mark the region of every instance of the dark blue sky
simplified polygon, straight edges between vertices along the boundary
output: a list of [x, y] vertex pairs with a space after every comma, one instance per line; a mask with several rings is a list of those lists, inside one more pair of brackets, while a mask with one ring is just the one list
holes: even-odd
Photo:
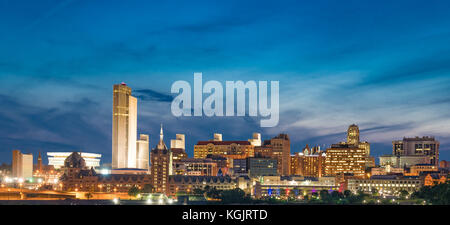
[[[224, 1], [220, 3], [212, 1], [106, 1], [48, 0], [32, 1], [0, 0], [0, 162], [10, 162], [12, 149], [19, 149], [25, 152], [70, 151], [78, 150], [103, 153], [103, 162], [109, 163], [111, 159], [111, 133], [112, 85], [123, 81], [133, 88], [135, 96], [139, 96], [138, 127], [139, 133], [150, 133], [152, 148], [157, 142], [160, 122], [164, 124], [166, 144], [178, 133], [186, 133], [188, 154], [192, 156], [195, 141], [211, 139], [214, 132], [223, 133], [225, 140], [250, 138], [252, 132], [263, 132], [263, 138], [269, 138], [280, 132], [287, 132], [292, 138], [292, 151], [298, 151], [306, 144], [328, 145], [343, 140], [348, 124], [357, 123], [362, 131], [362, 139], [372, 143], [372, 155], [377, 156], [391, 152], [391, 141], [406, 136], [435, 136], [441, 143], [441, 158], [450, 159], [450, 1], [444, 1], [282, 1]], [[174, 118], [170, 112], [170, 86], [177, 80], [193, 81], [193, 72], [203, 72], [203, 80], [280, 80], [280, 123], [276, 128], [260, 129], [258, 120], [249, 117], [223, 118]]]

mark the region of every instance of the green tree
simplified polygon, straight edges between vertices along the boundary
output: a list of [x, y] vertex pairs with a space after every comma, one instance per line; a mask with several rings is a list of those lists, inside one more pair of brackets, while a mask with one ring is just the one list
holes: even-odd
[[320, 198], [322, 201], [327, 201], [329, 200], [328, 196], [329, 198], [329, 194], [327, 190], [322, 190], [319, 192]]
[[247, 195], [245, 193], [242, 189], [238, 188], [234, 188], [236, 189], [222, 191], [220, 194], [220, 197], [219, 197], [223, 203], [227, 204], [228, 203], [241, 203], [250, 202], [251, 200], [251, 198]]
[[85, 196], [88, 200], [93, 197], [93, 194], [89, 192], [88, 192], [84, 194], [86, 195]]
[[372, 188], [371, 193], [372, 191], [372, 196], [376, 197], [377, 196], [379, 195], [378, 190], [376, 188]]
[[399, 193], [399, 195], [401, 199], [405, 199], [409, 194], [409, 192], [405, 190], [401, 190]]
[[220, 191], [217, 190], [216, 187], [212, 187], [214, 188], [209, 188], [206, 192], [207, 197], [217, 199], [220, 197]]
[[140, 190], [135, 186], [134, 186], [130, 188], [128, 192], [128, 195], [134, 197], [136, 197], [139, 193], [140, 195]]
[[419, 198], [423, 199], [428, 203], [430, 203], [436, 205], [450, 205], [450, 183], [448, 180], [447, 183], [440, 184], [432, 186], [426, 186], [422, 187], [419, 191], [415, 192], [412, 196], [414, 198]]
[[350, 190], [345, 190], [344, 193], [345, 198], [349, 198], [352, 194]]
[[195, 188], [194, 190], [193, 188], [193, 194], [197, 196], [201, 196], [204, 195], [205, 191], [204, 190], [199, 188]]

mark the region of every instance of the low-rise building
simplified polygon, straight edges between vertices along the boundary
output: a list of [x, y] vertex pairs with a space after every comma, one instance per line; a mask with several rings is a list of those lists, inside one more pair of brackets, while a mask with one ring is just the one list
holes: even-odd
[[268, 197], [289, 195], [292, 193], [296, 196], [312, 194], [312, 193], [319, 192], [322, 190], [333, 191], [339, 191], [339, 185], [336, 181], [336, 177], [315, 177], [293, 176], [264, 176], [257, 181], [255, 185], [255, 190], [254, 194], [256, 198], [264, 198]]
[[390, 165], [385, 165], [387, 166], [377, 167], [371, 168], [371, 176], [381, 175], [398, 174], [404, 174], [404, 172], [405, 172], [403, 168], [399, 168], [393, 167]]
[[356, 193], [360, 191], [368, 193], [371, 193], [375, 190], [385, 195], [397, 195], [400, 191], [405, 190], [411, 193], [419, 190], [423, 185], [423, 181], [420, 177], [416, 176], [411, 176], [389, 175], [375, 175], [368, 179], [360, 178], [352, 178], [348, 180], [348, 189], [354, 193]]
[[216, 162], [215, 162], [210, 158], [203, 159], [201, 158], [184, 158], [186, 159], [181, 159], [173, 162], [174, 166], [173, 165], [174, 173], [175, 175], [196, 176], [217, 176], [218, 171], [218, 167]]
[[413, 176], [419, 176], [421, 173], [426, 172], [438, 172], [439, 170], [439, 169], [436, 165], [432, 164], [418, 164], [410, 167], [410, 172], [404, 175]]
[[238, 187], [237, 180], [232, 178], [229, 176], [192, 176], [174, 175], [169, 177], [169, 195], [175, 195], [178, 193], [183, 193], [185, 194], [192, 193], [194, 189], [204, 189], [207, 185], [211, 188], [215, 188], [218, 190], [229, 190], [234, 189]]
[[447, 175], [436, 173], [428, 173], [424, 178], [424, 186], [433, 186], [437, 184], [441, 184], [446, 183], [447, 179]]
[[408, 168], [414, 165], [421, 164], [427, 164], [428, 160], [430, 159], [426, 156], [420, 155], [384, 155], [379, 157], [379, 162], [380, 166], [383, 166], [390, 165], [394, 167], [401, 168], [407, 167]]

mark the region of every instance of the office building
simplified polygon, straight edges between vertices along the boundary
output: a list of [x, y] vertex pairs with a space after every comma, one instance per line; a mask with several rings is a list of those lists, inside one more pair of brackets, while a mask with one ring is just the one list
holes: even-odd
[[385, 166], [390, 165], [394, 167], [400, 168], [404, 168], [404, 167], [408, 168], [414, 165], [419, 164], [426, 164], [429, 162], [429, 158], [427, 156], [421, 155], [384, 155], [379, 157], [379, 162], [380, 166]]
[[136, 143], [137, 135], [137, 99], [131, 95], [132, 90], [125, 83], [119, 84], [113, 86], [113, 116], [112, 139], [112, 169], [123, 168], [137, 168], [137, 153], [136, 149], [137, 145]]
[[268, 150], [269, 148], [270, 154], [269, 158], [270, 157], [276, 159], [278, 164], [277, 166], [278, 172], [278, 174], [285, 176], [291, 175], [290, 174], [291, 161], [290, 156], [290, 139], [288, 135], [286, 134], [279, 134], [279, 135], [271, 139], [264, 142], [264, 144], [263, 148], [258, 148], [262, 151], [260, 151], [261, 155], [267, 155], [267, 152], [263, 152]]
[[393, 156], [422, 156], [427, 158], [427, 164], [433, 164], [439, 167], [439, 147], [440, 143], [433, 137], [423, 136], [425, 137], [403, 138], [403, 140], [392, 141], [393, 147]]
[[[67, 157], [68, 157], [73, 153], [71, 152], [47, 152], [48, 162], [49, 160], [48, 165], [52, 166], [56, 169], [58, 169], [62, 168]], [[90, 167], [96, 168], [100, 167], [101, 154], [94, 153], [80, 152], [81, 156], [85, 161], [87, 168], [92, 168]]]
[[348, 189], [354, 193], [358, 193], [360, 191], [368, 193], [372, 193], [374, 190], [384, 195], [388, 195], [392, 196], [394, 195], [398, 195], [400, 191], [405, 190], [411, 193], [419, 190], [423, 185], [423, 180], [416, 176], [387, 175], [376, 175], [369, 178], [352, 178], [348, 179]]
[[136, 148], [137, 156], [137, 164], [136, 168], [139, 169], [149, 170], [149, 136], [141, 133], [139, 141], [138, 139], [136, 143], [137, 144]]
[[21, 178], [25, 179], [32, 178], [33, 174], [33, 155], [31, 154], [25, 154], [20, 152], [22, 151], [18, 150], [13, 150], [12, 152], [13, 156], [12, 163], [12, 176], [16, 178]]
[[367, 142], [360, 142], [360, 134], [358, 126], [354, 124], [349, 126], [347, 133], [347, 142], [340, 142], [340, 143], [331, 145], [331, 147], [326, 150], [325, 171], [325, 175], [334, 176], [340, 174], [352, 174], [357, 177], [361, 177], [365, 176], [366, 168], [370, 167], [374, 167], [374, 158], [370, 156], [370, 144]]
[[181, 159], [173, 162], [173, 170], [175, 175], [196, 176], [217, 176], [219, 168], [217, 167], [217, 163], [215, 162], [210, 158], [204, 158], [206, 159], [198, 158], [187, 158], [185, 159]]
[[209, 141], [199, 141], [194, 147], [194, 158], [205, 158], [209, 155], [218, 155], [229, 158], [234, 159], [241, 159], [254, 156], [254, 146], [248, 141], [222, 141], [222, 134], [214, 134], [214, 139]]
[[186, 159], [188, 157], [186, 152], [185, 149], [185, 135], [183, 134], [176, 134], [176, 139], [172, 139], [171, 142], [171, 147], [172, 157], [173, 163], [182, 159]]
[[411, 166], [409, 169], [409, 173], [405, 175], [412, 176], [418, 176], [425, 172], [437, 172], [439, 171], [439, 167], [433, 164], [418, 164]]
[[253, 133], [253, 137], [252, 139], [248, 139], [248, 140], [253, 146], [258, 147], [262, 145], [261, 134], [259, 133]]
[[170, 149], [172, 153], [172, 158], [173, 162], [179, 161], [179, 160], [188, 158], [188, 156], [184, 149], [180, 148], [172, 148]]
[[339, 185], [334, 177], [315, 177], [293, 176], [264, 176], [257, 181], [255, 185], [255, 191], [254, 193], [256, 198], [279, 197], [295, 196], [297, 197], [306, 195], [310, 195], [313, 193], [318, 193], [322, 190], [331, 191], [339, 191]]
[[365, 150], [353, 145], [341, 144], [334, 144], [326, 150], [325, 167], [325, 174], [330, 176], [334, 176], [338, 174], [345, 174], [347, 173], [352, 174], [355, 176], [361, 177], [365, 176], [366, 160], [366, 155]]
[[390, 165], [386, 165], [386, 166], [377, 167], [373, 168], [371, 168], [371, 172], [370, 174], [371, 176], [382, 175], [402, 174], [406, 173], [405, 172], [403, 168], [397, 168]]
[[321, 151], [319, 146], [311, 148], [307, 145], [301, 152], [294, 153], [291, 157], [291, 175], [298, 175], [312, 177], [322, 177], [325, 172], [325, 162], [326, 156], [325, 152]]
[[161, 193], [168, 193], [169, 189], [168, 180], [169, 182], [169, 175], [173, 175], [173, 170], [172, 153], [170, 149], [169, 150], [163, 140], [163, 129], [161, 124], [160, 136], [160, 140], [156, 147], [152, 149], [151, 154], [151, 166], [152, 184], [156, 192]]
[[185, 150], [185, 135], [183, 134], [176, 134], [176, 139], [172, 139], [171, 142], [171, 147], [169, 148], [173, 149], [177, 148]]
[[244, 159], [232, 159], [233, 171], [233, 176], [237, 177], [240, 176], [248, 176], [248, 169], [247, 165], [248, 161], [248, 158]]
[[220, 190], [230, 190], [234, 189], [238, 186], [237, 179], [234, 179], [228, 176], [190, 176], [174, 175], [169, 177], [169, 184], [170, 186], [168, 194], [173, 196], [178, 193], [187, 194], [192, 193], [195, 189], [199, 189], [204, 190], [206, 186]]
[[441, 162], [440, 160], [439, 167], [442, 168], [450, 168], [450, 161], [442, 160]]
[[278, 170], [277, 168], [278, 164], [276, 159], [272, 158], [248, 158], [247, 161], [248, 175], [253, 178], [253, 177], [270, 176], [277, 176], [278, 174]]

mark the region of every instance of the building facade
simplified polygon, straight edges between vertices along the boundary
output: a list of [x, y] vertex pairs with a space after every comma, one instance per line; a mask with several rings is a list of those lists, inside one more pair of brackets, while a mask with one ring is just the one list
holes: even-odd
[[334, 176], [338, 174], [344, 174], [349, 173], [355, 176], [361, 177], [365, 176], [366, 162], [366, 155], [365, 150], [360, 148], [356, 146], [344, 144], [334, 144], [326, 150], [325, 167], [325, 174], [330, 176]]
[[151, 185], [152, 181], [151, 176], [147, 174], [99, 174], [92, 168], [89, 169], [86, 165], [86, 163], [79, 153], [75, 152], [70, 155], [66, 160], [63, 168], [64, 172], [60, 179], [60, 187], [62, 191], [91, 192], [121, 193], [127, 193], [131, 187], [136, 187], [140, 189], [145, 188], [145, 185]]
[[[48, 165], [52, 166], [56, 169], [61, 169], [64, 165], [65, 160], [73, 153], [71, 152], [47, 152], [48, 161]], [[103, 155], [95, 153], [80, 152], [81, 156], [85, 161], [87, 167], [92, 168], [90, 167], [96, 168], [100, 167], [101, 156]]]
[[393, 147], [393, 156], [411, 156], [413, 155], [418, 156], [425, 156], [427, 159], [427, 164], [433, 164], [439, 167], [439, 147], [440, 143], [433, 137], [423, 136], [425, 137], [403, 138], [403, 140], [392, 141]]
[[216, 162], [209, 158], [204, 159], [186, 158], [187, 159], [182, 159], [175, 161], [173, 161], [173, 167], [174, 175], [195, 176], [217, 176], [219, 170]]
[[241, 159], [254, 156], [254, 146], [248, 141], [224, 141], [214, 140], [212, 141], [199, 141], [194, 147], [194, 158], [205, 158], [209, 155], [218, 155], [234, 159]]
[[325, 171], [326, 175], [334, 176], [340, 174], [352, 174], [357, 177], [361, 177], [365, 176], [366, 172], [366, 168], [370, 167], [374, 167], [374, 158], [370, 156], [370, 144], [367, 142], [360, 142], [360, 134], [358, 126], [354, 124], [349, 126], [347, 133], [347, 142], [340, 142], [340, 143], [331, 145], [331, 147], [326, 150]]
[[277, 176], [278, 174], [278, 170], [277, 168], [278, 164], [277, 159], [271, 158], [260, 158], [254, 157], [256, 158], [248, 158], [247, 160], [248, 164], [248, 172], [249, 176], [253, 178], [257, 177], [266, 176]]
[[426, 164], [429, 162], [429, 158], [427, 156], [419, 155], [384, 155], [379, 157], [379, 162], [380, 166], [385, 166], [390, 165], [394, 167], [402, 168], [406, 167], [408, 168], [414, 165], [419, 164]]
[[149, 136], [141, 133], [140, 138], [136, 143], [138, 145], [136, 146], [137, 156], [137, 164], [135, 168], [148, 170], [149, 168]]
[[339, 185], [334, 177], [319, 177], [289, 176], [265, 176], [255, 183], [255, 191], [254, 193], [256, 198], [264, 198], [278, 196], [276, 197], [285, 196], [300, 196], [309, 195], [313, 193], [320, 192], [321, 190], [334, 191], [339, 191]]
[[235, 189], [238, 185], [237, 180], [232, 178], [228, 176], [189, 176], [175, 175], [169, 177], [169, 184], [170, 186], [168, 194], [169, 195], [173, 196], [179, 193], [187, 194], [192, 193], [194, 189], [204, 189], [207, 185], [211, 188], [215, 188], [218, 190], [230, 190]]
[[291, 175], [297, 175], [315, 177], [322, 177], [325, 172], [325, 162], [326, 156], [325, 152], [321, 151], [319, 147], [315, 147], [311, 148], [307, 145], [302, 152], [294, 153], [291, 157]]
[[269, 157], [276, 159], [278, 164], [278, 166], [277, 164], [278, 174], [285, 176], [291, 175], [290, 174], [291, 161], [290, 158], [290, 139], [288, 135], [286, 134], [279, 134], [279, 135], [271, 139], [267, 142], [265, 142], [266, 147], [269, 147], [271, 151], [271, 156]]
[[352, 178], [348, 180], [348, 189], [354, 193], [361, 191], [363, 192], [370, 193], [374, 190], [385, 195], [397, 195], [400, 191], [405, 190], [411, 193], [419, 190], [423, 185], [423, 180], [416, 176], [410, 177], [412, 176], [387, 175], [380, 175], [378, 176], [373, 176], [368, 179], [356, 178]]
[[131, 95], [132, 91], [125, 83], [113, 85], [113, 116], [112, 139], [112, 169], [123, 168], [137, 168], [137, 154], [136, 150], [137, 144], [136, 145], [137, 133], [137, 99]]
[[167, 194], [169, 190], [169, 185], [168, 183], [169, 179], [169, 175], [173, 174], [172, 168], [173, 170], [172, 154], [165, 144], [163, 140], [163, 130], [161, 125], [160, 140], [158, 144], [151, 152], [151, 166], [152, 184], [155, 191], [159, 193], [163, 193]]
[[33, 174], [33, 155], [31, 154], [25, 154], [23, 153], [19, 150], [13, 150], [12, 167], [12, 176], [18, 178], [26, 179], [28, 178], [32, 178]]

